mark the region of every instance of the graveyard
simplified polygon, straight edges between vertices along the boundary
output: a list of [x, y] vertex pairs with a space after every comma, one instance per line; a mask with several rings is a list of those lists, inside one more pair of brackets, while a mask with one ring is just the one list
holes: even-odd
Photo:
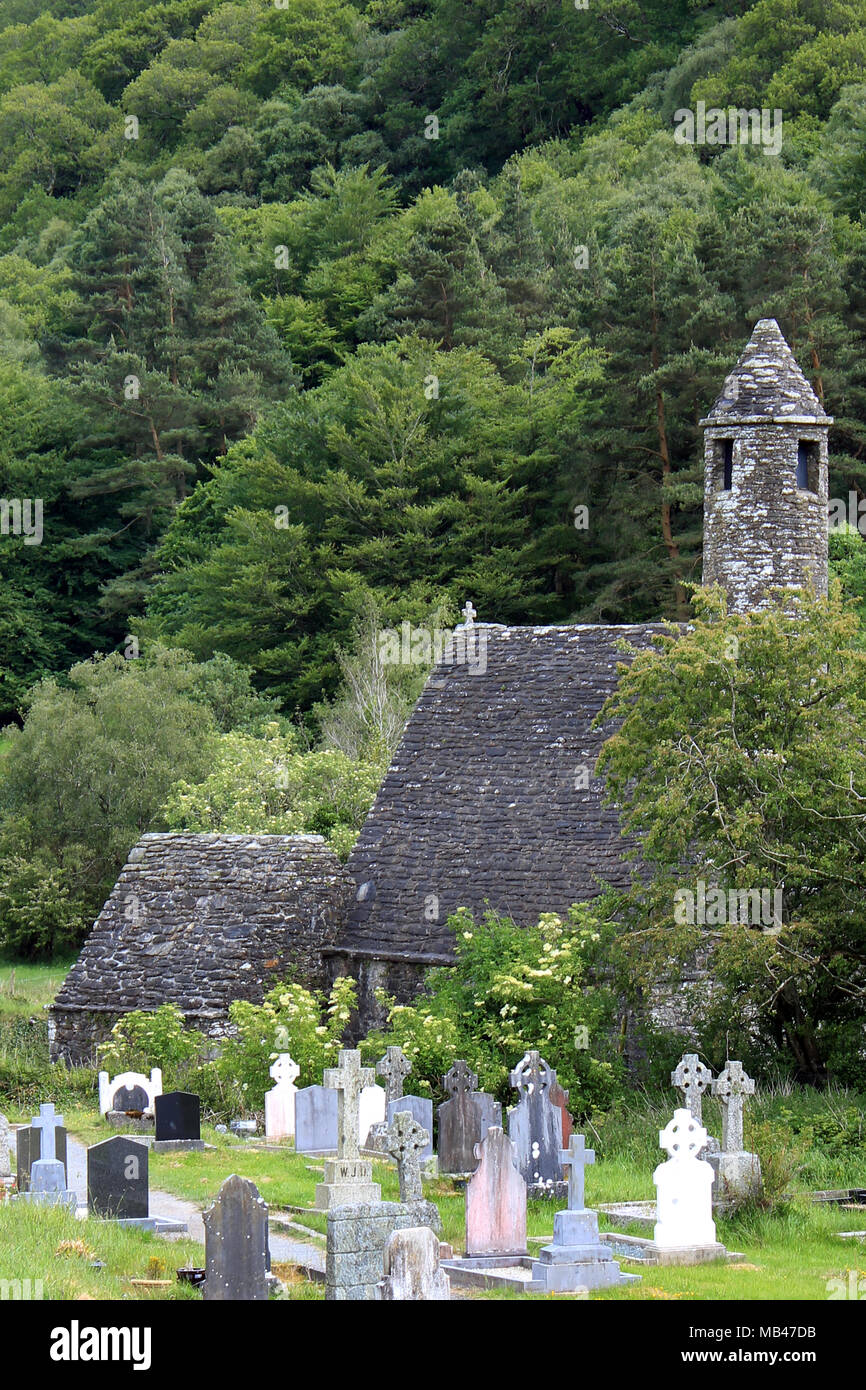
[[[815, 1300], [827, 1298], [827, 1283], [854, 1266], [863, 1276], [865, 1241], [844, 1249], [837, 1232], [864, 1227], [864, 1212], [794, 1198], [785, 1211], [717, 1223], [727, 1248], [743, 1253], [743, 1260], [731, 1266], [654, 1267], [637, 1285], [594, 1292], [592, 1298], [629, 1301], [650, 1299]], [[66, 1211], [21, 1208], [5, 1203], [0, 1206], [0, 1239], [11, 1252], [8, 1279], [43, 1279], [46, 1296], [65, 1300], [86, 1292], [93, 1298], [199, 1299], [200, 1293], [176, 1280], [175, 1269], [203, 1263], [202, 1247], [185, 1238], [168, 1240], [146, 1233], [106, 1229], [106, 1222], [78, 1221]], [[205, 1124], [202, 1132], [210, 1148], [204, 1152], [153, 1156], [150, 1175], [151, 1186], [203, 1210], [227, 1178], [236, 1173], [253, 1181], [274, 1214], [281, 1213], [296, 1226], [272, 1224], [272, 1228], [325, 1252], [327, 1215], [311, 1208], [325, 1166], [293, 1152], [289, 1143], [276, 1147], [217, 1133]], [[618, 1201], [648, 1201], [652, 1199], [651, 1168], [620, 1155], [609, 1166], [599, 1160], [586, 1173], [586, 1198], [591, 1207]], [[442, 1220], [441, 1238], [459, 1248], [464, 1235], [464, 1196], [451, 1180], [424, 1180], [425, 1196], [436, 1204]], [[528, 1250], [537, 1252], [553, 1233], [552, 1203], [538, 1199], [527, 1204]], [[83, 1142], [100, 1142], [105, 1133], [88, 1110], [65, 1114], [69, 1130]], [[373, 1159], [373, 1175], [386, 1202], [399, 1200], [399, 1182], [394, 1166]], [[323, 1299], [324, 1284], [295, 1276], [286, 1285], [291, 1299]], [[482, 1299], [536, 1299], [551, 1295], [462, 1289], [461, 1296]], [[862, 1177], [862, 1164], [832, 1169], [833, 1186], [854, 1186]], [[92, 1255], [54, 1254], [64, 1242], [83, 1242]], [[169, 1287], [143, 1288], [127, 1281], [155, 1277], [169, 1282]], [[624, 1223], [622, 1228], [645, 1235], [645, 1228]], [[105, 1269], [90, 1269], [91, 1258], [105, 1263]], [[614, 1224], [602, 1215], [599, 1224], [603, 1231]], [[639, 1272], [639, 1266], [623, 1262], [623, 1269]]]
[[[866, 1290], [866, 0], [6, 0], [0, 0], [0, 1294], [28, 1362], [125, 1361], [169, 1378], [268, 1372], [275, 1352], [309, 1378], [309, 1337], [268, 1340], [290, 1303], [323, 1304], [326, 1329], [343, 1327], [334, 1303], [593, 1304], [550, 1349], [645, 1379], [695, 1359], [689, 1340], [737, 1332], [734, 1362], [762, 1350], [749, 1318], [808, 1338]], [[170, 1336], [137, 1359], [131, 1340], [162, 1325]], [[330, 1373], [330, 1344], [314, 1340], [314, 1374]], [[846, 1345], [838, 1321], [816, 1360]]]
[[[859, 1296], [866, 1249], [863, 1135], [866, 1105], [854, 1092], [756, 1086], [735, 1058], [717, 1075], [694, 1054], [683, 1054], [668, 1087], [574, 1121], [554, 1071], [536, 1050], [514, 1061], [511, 1104], [485, 1097], [465, 1060], [456, 1059], [433, 1100], [412, 1095], [412, 1062], [394, 1044], [367, 1066], [359, 1052], [344, 1048], [319, 1083], [306, 1087], [288, 1054], [275, 1057], [263, 1108], [228, 1125], [201, 1111], [197, 1096], [163, 1090], [162, 1070], [79, 1076], [82, 1094], [6, 1109], [2, 1137], [9, 1152], [0, 1216], [5, 1279], [14, 1299], [171, 1301], [530, 1300], [803, 1302]], [[786, 1136], [798, 1132], [819, 1136], [806, 1152], [786, 1153]]]

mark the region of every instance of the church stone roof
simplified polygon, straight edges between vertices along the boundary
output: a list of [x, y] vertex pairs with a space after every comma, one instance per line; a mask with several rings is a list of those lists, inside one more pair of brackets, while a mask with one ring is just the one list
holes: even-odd
[[180, 832], [145, 834], [133, 850], [53, 1005], [55, 1015], [74, 1010], [120, 1013], [174, 1002], [193, 1020], [223, 1017], [232, 999], [260, 1002], [270, 982], [291, 975], [315, 986], [322, 982], [321, 950], [332, 943], [354, 891], [350, 880], [334, 853], [318, 835], [243, 835]]
[[782, 421], [831, 423], [821, 403], [797, 363], [775, 319], [768, 318], [758, 321], [748, 342], [736, 365], [725, 381], [723, 390], [703, 424], [714, 426], [736, 423]]
[[578, 625], [542, 627], [477, 626], [476, 632], [486, 638], [486, 671], [473, 675], [470, 663], [439, 664], [429, 678], [347, 866], [358, 887], [346, 931], [337, 940], [340, 953], [449, 956], [454, 942], [446, 920], [461, 905], [482, 913], [486, 904], [528, 924], [543, 911], [565, 911], [573, 903], [597, 895], [603, 880], [623, 886], [630, 875], [616, 810], [601, 803], [602, 783], [591, 774], [606, 732], [591, 730], [593, 720], [616, 685], [622, 640], [644, 647], [663, 624], [618, 626]]

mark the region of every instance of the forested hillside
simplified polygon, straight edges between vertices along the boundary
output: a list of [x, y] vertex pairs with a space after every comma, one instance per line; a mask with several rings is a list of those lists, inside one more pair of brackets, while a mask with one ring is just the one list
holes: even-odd
[[[698, 425], [758, 316], [774, 315], [834, 418], [831, 496], [864, 488], [866, 431], [866, 0], [729, 0], [725, 3], [541, 0], [251, 0], [247, 3], [1, 0], [0, 7], [0, 497], [43, 499], [42, 544], [6, 536], [0, 549], [0, 704], [11, 719], [34, 680], [134, 638], [186, 648], [201, 662], [222, 651], [251, 668], [255, 685], [289, 713], [307, 712], [339, 683], [337, 654], [372, 601], [388, 624], [473, 603], [492, 621], [633, 620], [685, 612], [684, 583], [700, 578], [701, 480]], [[674, 112], [697, 102], [779, 108], [785, 132], [778, 157], [759, 146], [691, 146], [674, 140]]]

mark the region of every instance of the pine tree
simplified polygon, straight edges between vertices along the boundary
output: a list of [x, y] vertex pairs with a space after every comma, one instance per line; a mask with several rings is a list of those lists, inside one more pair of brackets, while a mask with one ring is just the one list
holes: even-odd
[[80, 443], [92, 465], [75, 486], [78, 497], [104, 499], [102, 522], [90, 542], [121, 550], [123, 572], [107, 582], [104, 603], [117, 614], [138, 610], [153, 570], [152, 549], [197, 474], [253, 426], [262, 402], [290, 378], [290, 369], [273, 333], [237, 278], [219, 220], [188, 174], [175, 170], [155, 186], [129, 180], [119, 183], [88, 218], [73, 243], [69, 261], [78, 302], [67, 336], [49, 346], [56, 369], [65, 371], [90, 408], [89, 429]]

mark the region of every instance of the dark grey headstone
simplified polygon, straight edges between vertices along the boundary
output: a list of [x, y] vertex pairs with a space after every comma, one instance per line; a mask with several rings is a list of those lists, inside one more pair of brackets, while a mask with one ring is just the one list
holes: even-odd
[[268, 1241], [268, 1209], [255, 1184], [233, 1174], [222, 1185], [212, 1206], [204, 1212], [206, 1278], [202, 1288], [203, 1300], [208, 1301], [264, 1301], [268, 1297], [266, 1274], [269, 1268]]
[[337, 1150], [338, 1124], [338, 1090], [318, 1085], [297, 1090], [295, 1100], [295, 1148], [297, 1152], [324, 1152]]
[[113, 1111], [125, 1112], [129, 1111], [144, 1112], [149, 1106], [148, 1096], [142, 1087], [136, 1086], [129, 1088], [122, 1086], [112, 1096], [112, 1107]]
[[501, 1105], [491, 1095], [473, 1090], [478, 1078], [462, 1060], [457, 1060], [443, 1079], [443, 1084], [450, 1098], [437, 1109], [438, 1129], [438, 1157], [439, 1171], [444, 1174], [464, 1174], [474, 1172], [479, 1164], [474, 1149], [486, 1136], [488, 1128], [501, 1126]]
[[123, 1135], [117, 1135], [88, 1148], [87, 1153], [87, 1202], [92, 1214], [110, 1219], [146, 1218], [149, 1214], [148, 1175], [148, 1146]]
[[200, 1098], [194, 1094], [177, 1091], [157, 1096], [155, 1102], [155, 1141], [200, 1141]]
[[[30, 1189], [30, 1175], [32, 1164], [41, 1157], [41, 1130], [35, 1130], [30, 1126], [23, 1126], [16, 1131], [17, 1188], [20, 1193]], [[64, 1173], [67, 1173], [67, 1133], [65, 1127], [58, 1127], [55, 1131], [55, 1148], [56, 1158], [64, 1165]]]
[[556, 1084], [556, 1074], [535, 1049], [527, 1053], [511, 1074], [511, 1081], [518, 1091], [519, 1102], [508, 1116], [508, 1132], [517, 1152], [517, 1166], [529, 1188], [550, 1187], [563, 1181], [562, 1148], [563, 1127], [561, 1110], [551, 1102], [550, 1091]]

